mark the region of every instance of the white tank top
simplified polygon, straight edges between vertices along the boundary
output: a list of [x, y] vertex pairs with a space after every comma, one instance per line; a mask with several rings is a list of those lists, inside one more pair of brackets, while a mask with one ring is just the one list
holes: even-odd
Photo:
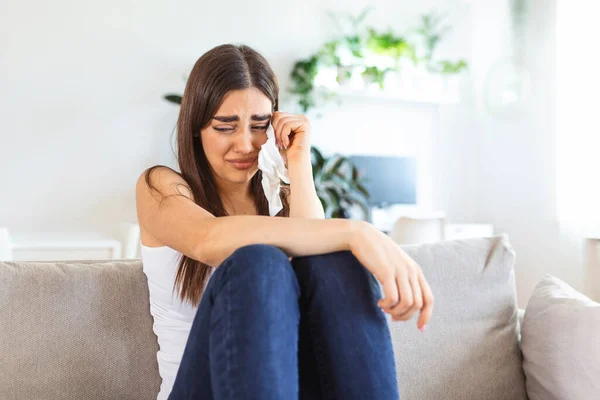
[[140, 241], [143, 270], [148, 280], [150, 311], [153, 317], [153, 330], [157, 337], [159, 348], [157, 355], [159, 371], [162, 380], [157, 400], [166, 400], [171, 392], [196, 312], [197, 307], [192, 307], [189, 303], [180, 301], [177, 292], [173, 290], [176, 275], [179, 263], [183, 254], [167, 246], [155, 247], [144, 246]]

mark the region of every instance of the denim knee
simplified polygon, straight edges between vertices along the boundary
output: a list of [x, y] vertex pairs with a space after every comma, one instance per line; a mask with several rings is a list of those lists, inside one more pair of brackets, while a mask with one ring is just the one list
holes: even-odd
[[299, 288], [297, 280], [287, 255], [279, 248], [275, 246], [263, 244], [254, 244], [241, 247], [236, 250], [217, 268], [217, 273], [220, 270], [221, 279], [230, 280], [241, 279], [247, 282], [254, 282], [256, 288], [260, 287], [264, 281], [275, 282], [282, 284], [291, 284], [299, 293]]
[[[333, 273], [338, 274], [342, 272], [347, 275], [360, 275], [364, 273], [365, 269], [351, 251], [339, 251], [318, 255], [314, 255], [295, 258], [295, 264], [302, 265], [302, 268], [312, 273], [321, 274], [328, 274]], [[343, 271], [339, 271], [334, 266], [344, 266]], [[333, 267], [335, 268], [326, 268], [328, 267]]]
[[253, 244], [240, 247], [229, 256], [227, 260], [236, 261], [243, 260], [241, 261], [252, 260], [254, 264], [279, 263], [289, 263], [288, 256], [281, 249], [273, 245], [261, 244]]
[[303, 284], [320, 283], [321, 286], [330, 282], [337, 282], [348, 289], [351, 290], [358, 287], [369, 287], [376, 292], [378, 291], [378, 285], [376, 280], [372, 273], [366, 269], [350, 251], [340, 251], [325, 254], [294, 258], [293, 263], [294, 269], [298, 278]]

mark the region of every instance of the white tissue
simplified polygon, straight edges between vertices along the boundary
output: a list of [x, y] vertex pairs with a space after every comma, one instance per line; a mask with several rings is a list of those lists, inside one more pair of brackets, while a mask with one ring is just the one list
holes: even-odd
[[269, 214], [273, 216], [280, 212], [283, 207], [280, 195], [280, 185], [283, 180], [286, 184], [290, 184], [288, 173], [283, 159], [276, 144], [274, 129], [270, 123], [266, 132], [268, 140], [262, 145], [258, 155], [258, 167], [262, 172], [262, 183], [263, 189], [269, 204]]

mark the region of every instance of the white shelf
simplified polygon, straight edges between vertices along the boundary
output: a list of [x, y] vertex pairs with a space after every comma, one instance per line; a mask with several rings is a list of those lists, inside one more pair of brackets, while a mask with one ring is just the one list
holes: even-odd
[[38, 233], [22, 234], [15, 233], [10, 235], [10, 244], [13, 260], [31, 261], [72, 260], [95, 259], [112, 259], [121, 258], [122, 254], [122, 246], [121, 242], [102, 233], [94, 232], [74, 232], [70, 233], [58, 232], [49, 232], [45, 233]]

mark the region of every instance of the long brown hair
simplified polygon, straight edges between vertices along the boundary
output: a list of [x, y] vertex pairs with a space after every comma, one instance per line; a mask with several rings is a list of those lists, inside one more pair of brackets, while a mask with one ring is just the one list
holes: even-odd
[[[200, 131], [205, 128], [216, 113], [225, 95], [230, 91], [255, 87], [271, 100], [274, 111], [278, 111], [279, 89], [277, 78], [264, 57], [256, 51], [246, 45], [222, 44], [208, 51], [197, 60], [188, 78], [182, 99], [177, 125], [177, 143], [178, 163], [181, 173], [176, 171], [187, 183], [196, 204], [218, 217], [228, 215], [218, 194], [216, 185], [200, 137]], [[213, 267], [183, 255], [179, 264], [174, 289], [178, 286], [180, 299], [194, 306], [198, 305], [206, 283]], [[268, 203], [261, 185], [262, 171], [258, 170], [250, 182], [251, 190], [259, 215], [269, 216]], [[277, 216], [289, 217], [289, 206], [287, 202], [290, 187], [282, 185], [281, 196], [284, 208]], [[150, 180], [150, 172], [163, 165], [156, 165], [146, 170], [145, 181], [149, 187], [159, 192]]]

